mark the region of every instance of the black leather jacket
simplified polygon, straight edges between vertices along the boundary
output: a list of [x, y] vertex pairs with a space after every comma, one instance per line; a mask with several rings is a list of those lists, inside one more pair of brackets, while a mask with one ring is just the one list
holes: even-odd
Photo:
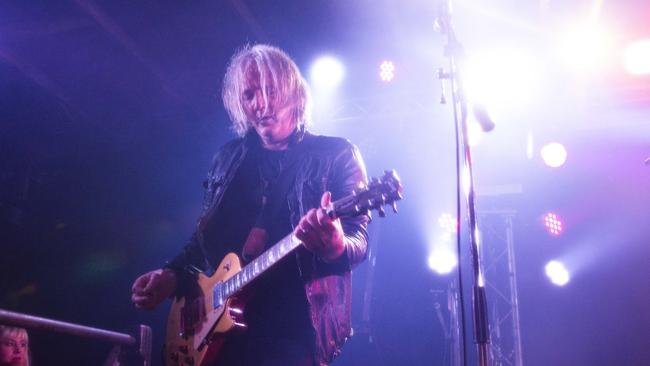
[[[295, 253], [309, 305], [310, 316], [315, 336], [317, 363], [326, 365], [339, 353], [342, 345], [351, 334], [351, 269], [367, 257], [367, 224], [370, 216], [364, 214], [353, 218], [341, 219], [345, 235], [345, 250], [342, 256], [333, 263], [327, 263], [301, 247]], [[293, 144], [301, 144], [295, 188], [289, 192], [287, 200], [293, 228], [308, 210], [320, 206], [320, 198], [325, 191], [330, 191], [334, 200], [347, 196], [361, 183], [368, 183], [365, 167], [357, 148], [345, 139], [333, 137], [318, 136], [305, 132], [296, 134]], [[252, 145], [259, 142], [256, 133], [250, 133], [245, 137], [234, 140], [224, 146], [214, 158], [213, 165], [204, 184], [206, 188], [203, 209], [197, 229], [181, 253], [166, 265], [178, 271], [187, 271], [191, 265], [209, 273], [215, 268], [221, 258], [210, 258], [209, 251], [204, 245], [202, 233], [210, 219], [220, 208], [220, 203], [227, 188]]]

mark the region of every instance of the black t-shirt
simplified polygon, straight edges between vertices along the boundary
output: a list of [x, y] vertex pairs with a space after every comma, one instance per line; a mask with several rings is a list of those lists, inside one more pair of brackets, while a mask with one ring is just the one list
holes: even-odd
[[[207, 227], [205, 233], [205, 241], [216, 264], [229, 252], [234, 252], [240, 255], [244, 244], [251, 229], [256, 226], [264, 229], [268, 232], [267, 249], [292, 231], [287, 195], [295, 180], [296, 170], [295, 157], [296, 147], [282, 151], [272, 151], [256, 146], [250, 150], [229, 185], [222, 200], [220, 208]], [[251, 296], [245, 306], [245, 318], [248, 325], [247, 331], [251, 337], [271, 338], [269, 337], [301, 338], [312, 334], [303, 282], [300, 277], [295, 254], [290, 253], [253, 282], [250, 287]]]

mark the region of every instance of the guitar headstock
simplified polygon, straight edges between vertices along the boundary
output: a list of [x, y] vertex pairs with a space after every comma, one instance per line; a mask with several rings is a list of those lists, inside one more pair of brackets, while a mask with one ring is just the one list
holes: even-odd
[[333, 203], [333, 209], [330, 215], [338, 217], [347, 217], [356, 216], [364, 213], [369, 210], [377, 210], [380, 217], [384, 217], [385, 213], [384, 206], [390, 204], [394, 212], [397, 212], [396, 201], [402, 199], [402, 193], [403, 189], [399, 178], [395, 170], [385, 171], [381, 178], [372, 178], [367, 186], [358, 189], [351, 195]]

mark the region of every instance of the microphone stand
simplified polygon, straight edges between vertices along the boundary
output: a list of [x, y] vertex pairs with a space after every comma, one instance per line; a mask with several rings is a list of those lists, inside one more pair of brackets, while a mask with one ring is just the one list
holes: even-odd
[[[468, 213], [468, 217], [472, 272], [472, 299], [473, 331], [474, 341], [477, 346], [479, 366], [488, 366], [489, 323], [487, 313], [487, 303], [485, 291], [483, 273], [480, 262], [477, 223], [475, 208], [475, 197], [471, 150], [468, 139], [467, 115], [468, 107], [458, 63], [463, 61], [464, 54], [462, 44], [457, 40], [451, 20], [451, 12], [448, 0], [442, 0], [439, 4], [437, 26], [442, 34], [446, 36], [447, 43], [444, 48], [445, 55], [449, 60], [449, 73], [440, 68], [437, 75], [443, 87], [442, 104], [447, 103], [444, 94], [444, 79], [450, 80], [455, 125], [456, 147], [457, 187], [457, 217], [460, 218], [462, 185], [465, 177], [466, 191], [466, 202]], [[494, 125], [479, 117], [477, 119], [484, 131], [490, 131]], [[457, 245], [458, 257], [461, 258], [461, 232], [460, 227], [457, 231]], [[459, 259], [459, 288], [461, 296], [463, 292], [462, 283], [462, 273]], [[464, 306], [461, 301], [461, 313], [463, 329], [465, 333], [465, 323]], [[467, 363], [466, 347], [463, 347], [465, 355], [463, 364]], [[461, 145], [462, 149], [462, 165], [461, 162]]]

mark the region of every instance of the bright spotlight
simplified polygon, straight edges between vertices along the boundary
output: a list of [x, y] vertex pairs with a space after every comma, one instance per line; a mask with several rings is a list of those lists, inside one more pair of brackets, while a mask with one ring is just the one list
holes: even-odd
[[465, 70], [464, 84], [470, 99], [484, 105], [496, 115], [511, 109], [513, 105], [523, 106], [528, 103], [534, 101], [542, 83], [540, 77], [543, 73], [538, 60], [530, 54], [522, 49], [506, 48], [493, 48], [495, 49], [479, 50], [469, 58]]
[[329, 56], [325, 56], [318, 59], [312, 66], [310, 72], [311, 79], [314, 87], [318, 88], [329, 89], [335, 87], [342, 81], [344, 74], [344, 68], [341, 62], [334, 58]]
[[567, 156], [567, 152], [565, 148], [562, 144], [554, 142], [545, 145], [541, 148], [540, 153], [543, 160], [547, 166], [555, 168], [562, 166], [566, 162]]
[[451, 251], [447, 249], [435, 249], [430, 255], [428, 259], [428, 264], [431, 269], [437, 273], [442, 274], [448, 274], [455, 268], [458, 263], [456, 255]]
[[570, 68], [577, 72], [592, 72], [600, 70], [607, 64], [612, 53], [612, 37], [603, 29], [591, 24], [587, 24], [575, 28], [562, 34], [562, 41], [558, 51], [560, 56]]
[[456, 233], [458, 229], [458, 222], [456, 218], [450, 214], [446, 213], [440, 216], [438, 220], [440, 227], [448, 233]]
[[470, 146], [474, 147], [478, 145], [482, 139], [484, 132], [481, 126], [476, 122], [473, 122], [468, 124], [468, 142]]
[[385, 82], [389, 82], [393, 80], [394, 76], [395, 67], [392, 61], [385, 60], [387, 61], [383, 61], [380, 65], [380, 71], [379, 75], [381, 80]]
[[554, 213], [550, 212], [545, 215], [544, 219], [544, 223], [547, 230], [550, 234], [557, 236], [561, 234], [563, 230], [563, 223], [558, 215]]
[[650, 40], [641, 40], [630, 43], [626, 48], [624, 54], [624, 64], [626, 71], [632, 75], [650, 75]]
[[550, 280], [554, 284], [558, 286], [563, 286], [567, 284], [570, 280], [570, 276], [568, 271], [564, 265], [558, 261], [552, 260], [547, 263], [545, 267], [545, 271], [546, 275]]

